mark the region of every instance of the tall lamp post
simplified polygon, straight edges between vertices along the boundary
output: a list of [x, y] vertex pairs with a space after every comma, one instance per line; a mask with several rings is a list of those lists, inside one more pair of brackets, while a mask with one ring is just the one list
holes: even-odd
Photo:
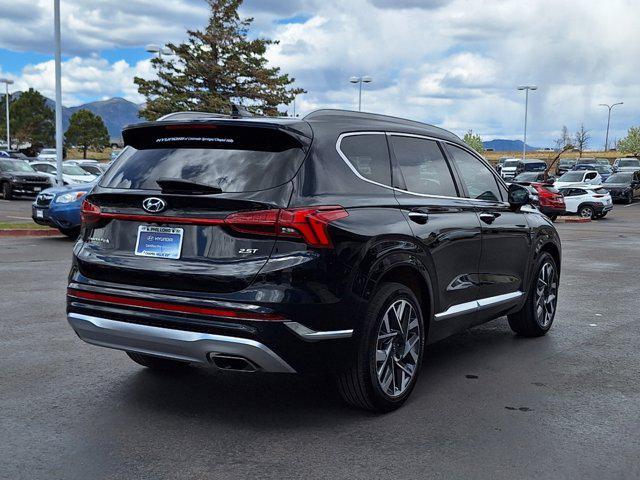
[[537, 90], [538, 87], [535, 85], [519, 85], [518, 90], [525, 90], [525, 106], [524, 129], [524, 137], [523, 150], [522, 159], [525, 159], [526, 152], [527, 130], [527, 123], [528, 103], [528, 99], [529, 91]]
[[56, 179], [58, 186], [63, 186], [62, 168], [63, 146], [62, 115], [61, 82], [61, 42], [60, 19], [60, 0], [54, 0], [54, 29], [55, 51], [55, 130], [56, 152]]
[[369, 83], [373, 81], [372, 77], [368, 76], [364, 76], [356, 77], [358, 76], [353, 76], [350, 78], [350, 82], [355, 84], [359, 84], [358, 108], [358, 111], [361, 111], [362, 101], [362, 93], [363, 83]]
[[6, 126], [7, 146], [7, 150], [11, 150], [10, 137], [10, 129], [9, 108], [9, 103], [10, 99], [9, 94], [9, 85], [14, 83], [14, 81], [10, 79], [4, 78], [0, 78], [0, 83], [4, 83], [6, 86]]
[[608, 104], [599, 104], [599, 106], [603, 106], [607, 108], [608, 108], [608, 115], [606, 131], [605, 146], [605, 152], [609, 151], [608, 150], [608, 141], [610, 122], [611, 115], [611, 111], [615, 106], [619, 105], [623, 105], [624, 102], [619, 102], [610, 105]]
[[169, 48], [165, 46], [163, 47], [159, 45], [154, 44], [150, 44], [146, 46], [146, 50], [147, 52], [157, 54], [158, 58], [162, 58], [163, 55], [172, 55], [173, 51]]

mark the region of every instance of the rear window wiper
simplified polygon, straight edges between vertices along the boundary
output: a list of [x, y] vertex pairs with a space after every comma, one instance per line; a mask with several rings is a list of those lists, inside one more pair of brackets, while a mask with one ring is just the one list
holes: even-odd
[[155, 181], [160, 186], [163, 193], [177, 193], [200, 194], [210, 194], [223, 193], [221, 188], [187, 180], [176, 178], [161, 178]]

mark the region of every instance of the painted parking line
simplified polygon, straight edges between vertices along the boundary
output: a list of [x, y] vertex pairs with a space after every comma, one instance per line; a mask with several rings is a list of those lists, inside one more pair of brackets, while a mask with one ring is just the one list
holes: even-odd
[[628, 207], [640, 205], [640, 202], [636, 203], [633, 203], [625, 205], [624, 206], [624, 207]]
[[33, 219], [30, 217], [14, 216], [10, 216], [8, 215], [5, 217], [15, 219], [29, 220]]

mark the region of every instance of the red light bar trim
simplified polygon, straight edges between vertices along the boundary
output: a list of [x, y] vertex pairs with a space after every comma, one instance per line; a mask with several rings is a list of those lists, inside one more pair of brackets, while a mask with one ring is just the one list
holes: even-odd
[[183, 313], [187, 313], [243, 320], [274, 321], [280, 321], [287, 319], [281, 315], [270, 313], [252, 312], [248, 312], [240, 310], [215, 308], [176, 304], [127, 297], [123, 297], [99, 293], [79, 290], [68, 288], [67, 295], [71, 297], [113, 304]]

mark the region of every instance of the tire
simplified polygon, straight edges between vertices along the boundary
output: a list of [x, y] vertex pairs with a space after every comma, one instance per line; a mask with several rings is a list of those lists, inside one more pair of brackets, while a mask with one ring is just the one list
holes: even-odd
[[603, 218], [609, 213], [607, 212], [603, 212], [597, 215], [599, 216], [596, 218]]
[[170, 359], [162, 358], [140, 353], [130, 352], [126, 352], [130, 359], [142, 366], [152, 369], [152, 370], [163, 371], [179, 370], [184, 369], [190, 365], [189, 363]]
[[633, 202], [633, 194], [634, 193], [630, 192], [627, 199], [626, 198], [626, 203], [628, 204], [632, 204]]
[[593, 208], [589, 205], [583, 205], [579, 207], [578, 211], [578, 215], [583, 218], [589, 218], [593, 219], [595, 216], [595, 212]]
[[[338, 389], [343, 399], [349, 404], [355, 407], [380, 412], [388, 412], [397, 409], [407, 400], [417, 381], [420, 371], [425, 342], [425, 324], [419, 302], [413, 292], [404, 285], [396, 283], [383, 283], [377, 290], [362, 319], [362, 329], [358, 338], [356, 351], [350, 365], [337, 376]], [[402, 327], [397, 320], [396, 313], [402, 308]], [[405, 335], [408, 330], [410, 336]]]
[[14, 197], [11, 186], [9, 182], [3, 182], [2, 187], [3, 199], [8, 200], [10, 200], [14, 198]]
[[63, 229], [59, 229], [60, 232], [64, 235], [72, 239], [76, 239], [79, 235], [80, 231], [80, 227], [75, 227], [77, 228]]
[[[508, 315], [508, 321], [512, 330], [519, 335], [527, 337], [537, 337], [545, 335], [552, 326], [556, 311], [558, 290], [558, 269], [554, 259], [548, 252], [542, 252], [536, 263], [533, 276], [525, 304], [520, 311]], [[544, 274], [542, 268], [546, 269]], [[547, 278], [545, 282], [543, 275]]]
[[557, 218], [557, 215], [552, 215], [548, 217], [550, 218], [549, 219], [553, 222], [555, 222]]

